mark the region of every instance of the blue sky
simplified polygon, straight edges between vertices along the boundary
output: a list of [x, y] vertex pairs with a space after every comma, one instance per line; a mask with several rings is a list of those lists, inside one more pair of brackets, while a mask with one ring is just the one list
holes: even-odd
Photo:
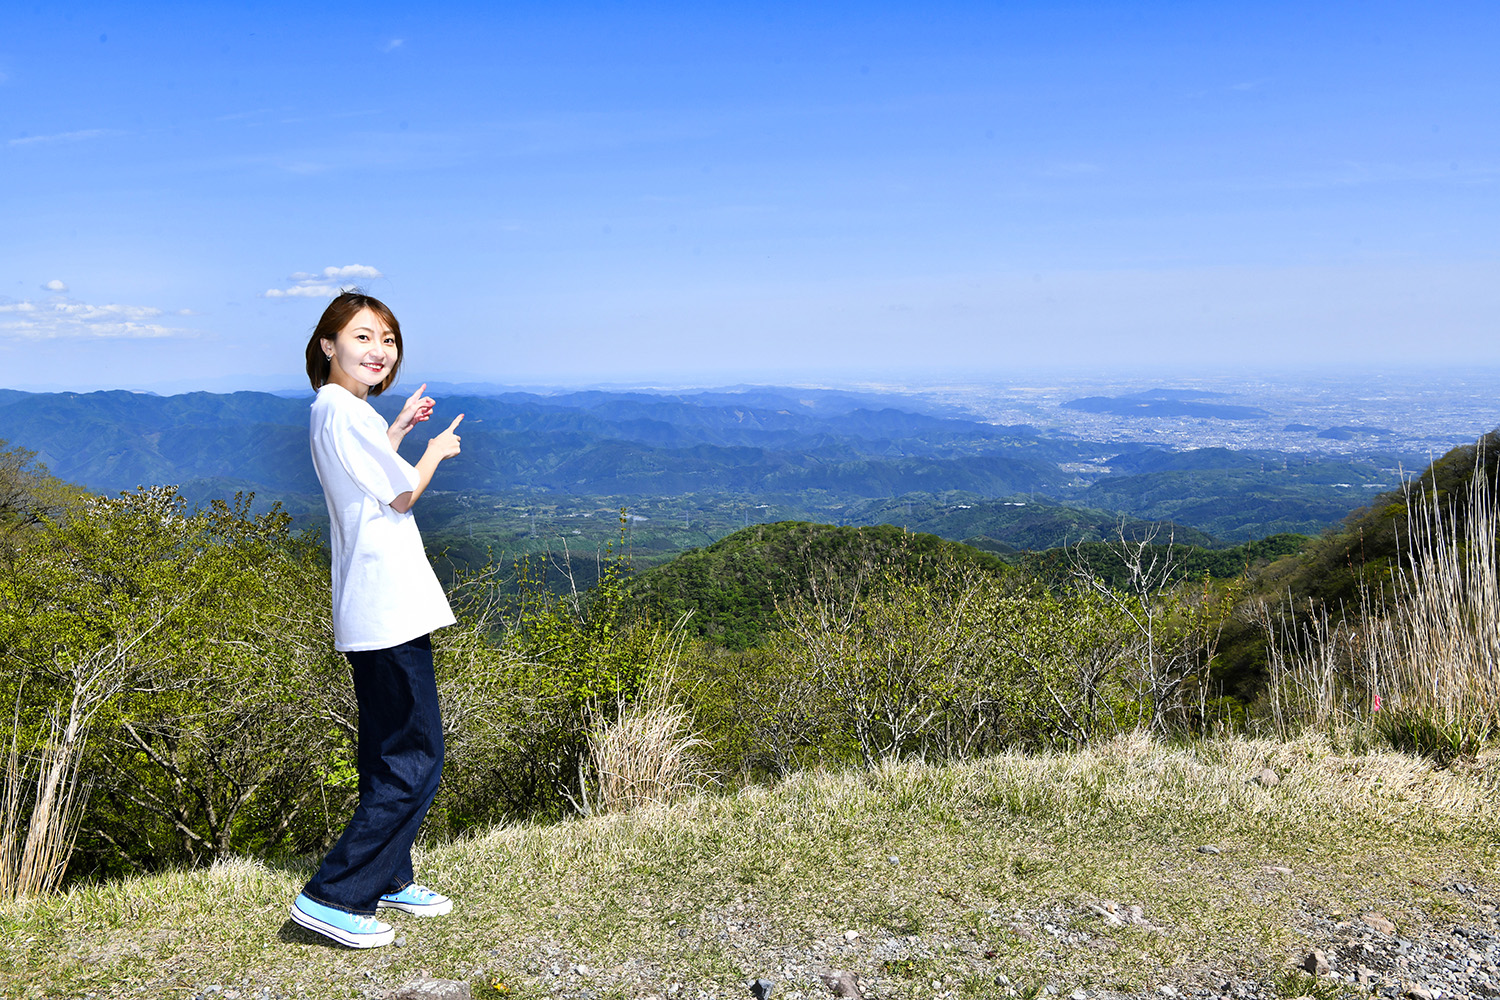
[[302, 346], [331, 288], [356, 282], [387, 301], [404, 324], [409, 379], [479, 379], [520, 384], [639, 381], [665, 384], [1004, 375], [1033, 366], [1218, 368], [1336, 363], [1500, 364], [1500, 59], [1500, 7], [1492, 3], [993, 3], [672, 4], [220, 4], [10, 4], [0, 16], [0, 387], [295, 386]]

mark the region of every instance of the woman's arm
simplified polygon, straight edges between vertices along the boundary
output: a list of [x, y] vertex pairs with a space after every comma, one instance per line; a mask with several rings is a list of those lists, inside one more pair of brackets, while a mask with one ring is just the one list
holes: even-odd
[[433, 437], [428, 443], [423, 456], [415, 465], [419, 480], [417, 485], [413, 490], [402, 493], [392, 500], [390, 507], [402, 513], [408, 512], [424, 491], [441, 462], [460, 453], [460, 437], [455, 431], [465, 414], [459, 414], [446, 430]]

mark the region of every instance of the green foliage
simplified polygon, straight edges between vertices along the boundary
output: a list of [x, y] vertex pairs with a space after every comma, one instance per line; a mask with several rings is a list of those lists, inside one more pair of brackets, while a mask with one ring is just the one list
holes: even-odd
[[8, 568], [13, 564], [22, 546], [35, 537], [34, 529], [50, 519], [55, 519], [74, 506], [82, 496], [81, 490], [54, 477], [38, 459], [35, 452], [19, 447], [6, 447], [5, 440], [0, 440], [0, 567]]
[[744, 649], [761, 643], [774, 626], [777, 605], [811, 593], [816, 576], [832, 580], [862, 572], [862, 567], [895, 559], [899, 564], [890, 568], [928, 581], [953, 568], [1003, 575], [1007, 567], [996, 557], [927, 534], [911, 534], [890, 525], [870, 527], [841, 527], [792, 521], [743, 529], [702, 550], [692, 550], [630, 582], [630, 597], [669, 621], [691, 612], [689, 631], [729, 649]]
[[[1232, 612], [1241, 595], [1289, 583], [1306, 588], [1308, 573], [1348, 557], [1351, 536], [1277, 536], [1227, 550], [1153, 543], [1150, 533], [1035, 555], [1018, 570], [972, 548], [888, 525], [860, 529], [795, 521], [751, 526], [632, 579], [627, 551], [635, 528], [622, 517], [616, 542], [585, 562], [521, 559], [514, 574], [489, 565], [453, 574], [458, 625], [433, 637], [450, 762], [430, 830], [453, 833], [489, 821], [589, 812], [598, 802], [599, 772], [589, 746], [658, 691], [686, 699], [707, 758], [723, 773], [754, 780], [816, 765], [873, 767], [890, 758], [964, 758], [1016, 747], [1043, 749], [1089, 744], [1124, 730], [1153, 726], [1170, 733], [1201, 732], [1242, 711], [1219, 692], [1229, 635], [1252, 651], [1234, 669], [1251, 676], [1258, 633]], [[257, 513], [248, 496], [194, 510], [170, 487], [75, 501], [26, 451], [0, 452], [0, 518], [10, 546], [0, 585], [0, 696], [21, 700], [18, 746], [34, 752], [48, 740], [47, 713], [82, 722], [81, 772], [91, 791], [76, 860], [80, 874], [204, 861], [227, 854], [316, 851], [334, 837], [354, 795], [354, 708], [344, 660], [331, 651], [326, 555], [277, 508]], [[1488, 735], [1389, 711], [1378, 723], [1387, 742], [1444, 760], [1469, 752]], [[1472, 452], [1445, 456], [1422, 482], [1455, 495]], [[1388, 497], [1349, 526], [1399, 540]], [[932, 493], [954, 530], [973, 528], [972, 504]]]
[[[505, 646], [500, 668], [514, 692], [495, 752], [488, 754], [489, 772], [475, 780], [494, 798], [495, 807], [459, 817], [465, 823], [481, 816], [558, 816], [569, 810], [589, 813], [597, 802], [597, 776], [590, 773], [590, 734], [619, 721], [650, 684], [657, 683], [675, 660], [678, 641], [672, 630], [660, 627], [626, 600], [624, 586], [630, 568], [623, 553], [607, 552], [595, 586], [585, 591], [570, 588], [559, 594], [526, 559], [516, 568], [519, 591], [502, 631], [492, 627], [497, 608], [506, 606], [502, 590], [492, 586], [486, 596], [468, 606], [488, 609], [477, 617], [487, 623], [480, 631]], [[492, 566], [477, 577], [492, 582], [500, 576]], [[628, 515], [620, 513], [622, 543]], [[458, 590], [472, 589], [474, 581], [461, 581]]]
[[[288, 533], [288, 518], [278, 510], [252, 516], [248, 496], [190, 513], [171, 488], [156, 488], [109, 498], [89, 498], [65, 517], [39, 525], [27, 556], [0, 580], [0, 654], [10, 668], [0, 682], [0, 691], [24, 706], [22, 744], [34, 746], [46, 736], [37, 728], [50, 711], [71, 719], [79, 729], [83, 780], [91, 790], [76, 860], [101, 871], [208, 860], [232, 851], [306, 849], [326, 838], [324, 766], [353, 713], [336, 699], [308, 701], [307, 692], [325, 690], [343, 670], [329, 649], [327, 573], [315, 545]], [[333, 783], [330, 798], [340, 808], [348, 795]]]
[[1153, 521], [1193, 526], [1224, 542], [1243, 542], [1274, 533], [1316, 534], [1348, 515], [1373, 489], [1391, 483], [1392, 476], [1386, 469], [1395, 462], [1319, 460], [1301, 457], [1236, 453], [1232, 468], [1215, 468], [1212, 461], [1190, 467], [1174, 467], [1197, 458], [1201, 452], [1186, 452], [1173, 463], [1133, 474], [1109, 476], [1093, 484], [1078, 498], [1090, 506]]
[[1375, 714], [1373, 718], [1375, 731], [1392, 749], [1433, 759], [1439, 766], [1445, 766], [1462, 757], [1472, 757], [1494, 734], [1484, 719], [1443, 718], [1433, 712], [1407, 708], [1392, 708]]
[[1199, 585], [1125, 595], [1099, 586], [1057, 591], [942, 559], [908, 560], [898, 548], [839, 570], [813, 572], [805, 592], [778, 604], [778, 628], [758, 647], [743, 652], [691, 653], [682, 660], [701, 729], [722, 758], [738, 763], [745, 776], [777, 776], [811, 764], [875, 766], [879, 761], [917, 756], [929, 759], [962, 758], [1016, 747], [1037, 748], [1078, 746], [1140, 725], [1155, 724], [1168, 731], [1197, 731], [1233, 712], [1209, 693], [1208, 670], [1219, 629], [1232, 604], [1233, 592]]
[[1126, 529], [1133, 534], [1170, 529], [1181, 543], [1209, 547], [1217, 544], [1211, 534], [1183, 525], [1170, 526], [1033, 493], [995, 497], [957, 490], [911, 493], [892, 498], [853, 500], [836, 511], [845, 523], [898, 525], [910, 531], [930, 533], [986, 550], [1009, 553], [1064, 548], [1082, 542], [1106, 541], [1114, 536], [1124, 519]]
[[[1148, 544], [1147, 555], [1171, 566], [1165, 582], [1171, 584], [1208, 577], [1216, 579], [1232, 579], [1280, 558], [1301, 553], [1313, 543], [1307, 536], [1296, 534], [1278, 534], [1225, 549], [1212, 549], [1173, 542]], [[1084, 542], [1068, 547], [1027, 554], [1020, 561], [1020, 566], [1055, 587], [1066, 585], [1079, 564], [1087, 565], [1091, 573], [1108, 586], [1119, 589], [1129, 586], [1130, 569], [1118, 542]], [[1124, 526], [1125, 538], [1144, 537]]]

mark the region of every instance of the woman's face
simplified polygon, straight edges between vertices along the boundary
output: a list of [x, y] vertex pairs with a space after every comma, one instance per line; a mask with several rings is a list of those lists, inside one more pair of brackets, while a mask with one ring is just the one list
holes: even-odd
[[354, 315], [331, 342], [325, 338], [322, 342], [326, 354], [331, 352], [330, 381], [343, 387], [361, 398], [365, 398], [370, 388], [379, 386], [399, 358], [394, 334], [371, 309], [364, 308]]

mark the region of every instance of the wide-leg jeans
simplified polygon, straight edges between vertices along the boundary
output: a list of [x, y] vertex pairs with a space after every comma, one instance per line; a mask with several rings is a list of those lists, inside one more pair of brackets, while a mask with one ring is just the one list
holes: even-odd
[[443, 765], [444, 747], [430, 636], [425, 636], [387, 649], [345, 653], [351, 666], [359, 713], [358, 732], [359, 804], [346, 827], [303, 892], [320, 903], [358, 914], [374, 914], [378, 896], [404, 888], [415, 880], [410, 850], [436, 793]]

